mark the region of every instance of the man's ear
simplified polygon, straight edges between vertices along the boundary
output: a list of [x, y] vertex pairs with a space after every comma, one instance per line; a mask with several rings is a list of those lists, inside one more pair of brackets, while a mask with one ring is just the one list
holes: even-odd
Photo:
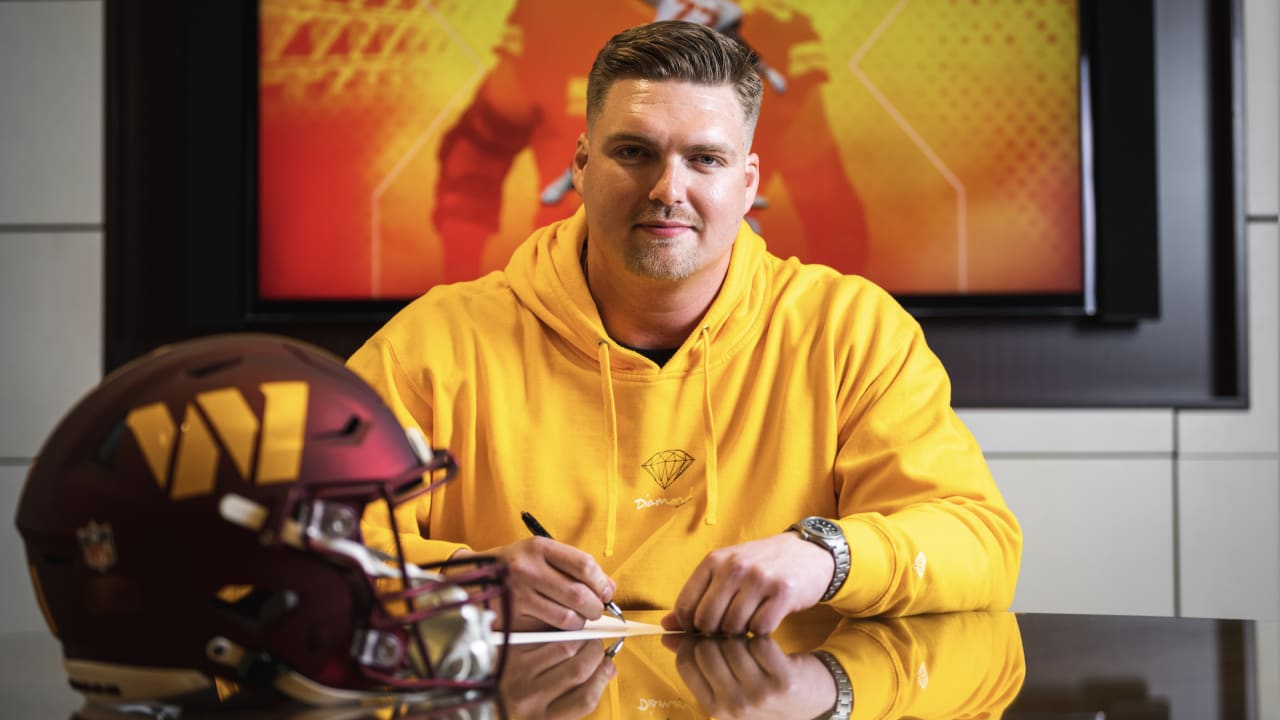
[[578, 137], [572, 163], [572, 175], [574, 187], [581, 193], [583, 186], [582, 181], [589, 154], [589, 144], [586, 133], [582, 133]]
[[744, 215], [751, 209], [758, 191], [758, 186], [760, 178], [759, 161], [758, 155], [754, 153], [748, 153], [744, 169], [745, 177]]

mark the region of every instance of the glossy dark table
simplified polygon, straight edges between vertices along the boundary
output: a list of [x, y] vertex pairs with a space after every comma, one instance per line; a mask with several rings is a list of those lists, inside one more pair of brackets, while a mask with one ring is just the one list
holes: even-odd
[[[1278, 711], [1274, 670], [1277, 624], [1251, 621], [1114, 616], [967, 613], [886, 620], [848, 620], [822, 610], [791, 618], [770, 638], [697, 638], [679, 635], [628, 637], [612, 661], [603, 657], [607, 642], [558, 643], [513, 647], [501, 693], [452, 707], [446, 698], [439, 708], [215, 710], [165, 709], [162, 718], [289, 718], [307, 720], [407, 717], [465, 720], [484, 718], [805, 718], [822, 716], [836, 696], [830, 674], [808, 652], [819, 648], [840, 661], [854, 690], [853, 718], [1005, 718], [1009, 720], [1267, 720]], [[154, 707], [118, 712], [89, 707], [65, 684], [57, 641], [46, 632], [0, 634], [0, 718], [108, 718], [156, 716]], [[629, 619], [656, 623], [663, 613], [630, 613]]]

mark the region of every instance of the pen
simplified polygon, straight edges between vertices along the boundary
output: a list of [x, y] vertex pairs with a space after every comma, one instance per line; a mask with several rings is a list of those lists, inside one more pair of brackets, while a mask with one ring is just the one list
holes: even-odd
[[[533, 515], [526, 511], [522, 511], [521, 516], [522, 520], [531, 533], [535, 536], [549, 539], [553, 539], [551, 535], [540, 523]], [[604, 604], [604, 608], [612, 615], [625, 622], [620, 609], [614, 602], [610, 601]]]

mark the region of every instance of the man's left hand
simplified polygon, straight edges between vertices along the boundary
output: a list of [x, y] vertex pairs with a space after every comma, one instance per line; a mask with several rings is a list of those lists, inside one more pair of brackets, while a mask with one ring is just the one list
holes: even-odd
[[707, 634], [766, 634], [772, 632], [786, 615], [817, 604], [834, 575], [834, 561], [830, 553], [791, 531], [771, 537], [722, 548], [709, 553], [697, 567], [678, 595], [674, 611], [661, 620], [663, 627], [670, 630], [694, 630]]

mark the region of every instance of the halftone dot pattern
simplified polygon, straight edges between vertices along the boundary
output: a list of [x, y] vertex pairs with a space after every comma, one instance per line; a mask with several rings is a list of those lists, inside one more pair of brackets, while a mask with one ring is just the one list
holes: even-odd
[[[829, 87], [830, 113], [851, 119], [843, 124], [845, 163], [873, 180], [859, 185], [867, 200], [872, 247], [868, 274], [891, 290], [917, 292], [1017, 292], [1027, 290], [1077, 291], [1081, 284], [1077, 74], [1077, 3], [1063, 0], [941, 0], [859, 2], [831, 24], [852, 36], [841, 44], [865, 50], [851, 60], [851, 70]], [[949, 257], [952, 263], [923, 266], [920, 257]], [[936, 154], [937, 163], [926, 162], [922, 146]], [[968, 243], [961, 249], [956, 241], [962, 226]], [[953, 174], [954, 182], [946, 182], [941, 167]]]

